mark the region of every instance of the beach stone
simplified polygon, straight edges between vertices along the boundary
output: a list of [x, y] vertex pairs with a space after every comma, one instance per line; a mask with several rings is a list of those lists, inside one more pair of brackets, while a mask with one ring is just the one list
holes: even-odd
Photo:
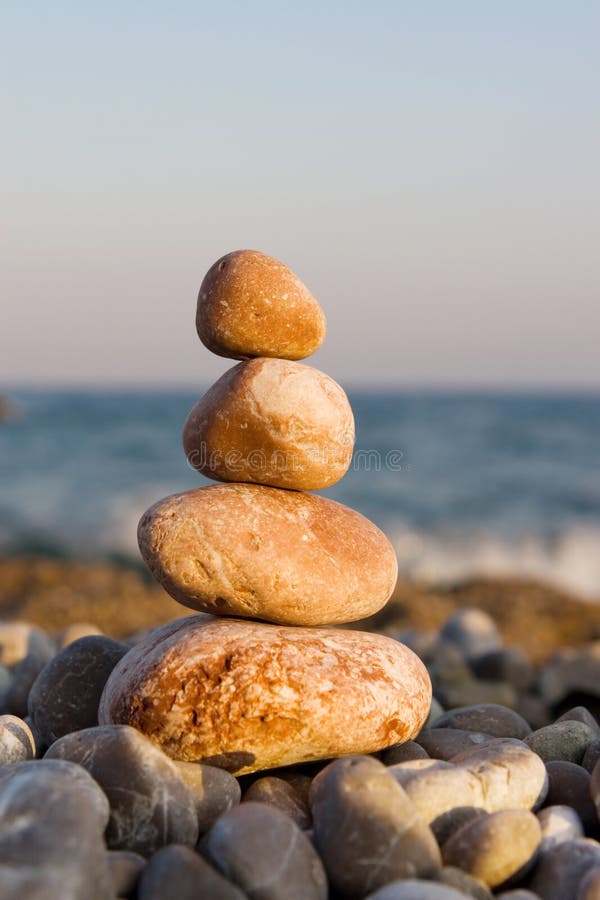
[[440, 631], [440, 639], [451, 643], [457, 646], [468, 660], [479, 657], [483, 654], [502, 648], [502, 638], [494, 620], [487, 613], [475, 608], [466, 608], [457, 611], [447, 619]]
[[204, 897], [208, 900], [243, 900], [248, 896], [224, 878], [196, 851], [185, 845], [172, 844], [157, 851], [146, 864], [139, 881], [136, 900], [167, 900], [172, 897], [178, 900], [199, 900]]
[[543, 900], [578, 900], [578, 891], [584, 877], [590, 869], [600, 866], [600, 844], [593, 840], [583, 838], [561, 843], [552, 847], [542, 854], [528, 887]]
[[412, 879], [397, 880], [368, 895], [364, 900], [464, 900], [468, 900], [468, 895], [447, 885], [425, 880]]
[[560, 721], [533, 732], [524, 739], [525, 743], [546, 762], [560, 760], [581, 764], [586, 749], [595, 736], [594, 732], [590, 727], [579, 721]]
[[436, 631], [417, 628], [409, 628], [401, 631], [392, 633], [390, 636], [409, 647], [414, 652], [428, 665], [434, 658], [437, 650], [438, 642], [438, 635]]
[[446, 762], [435, 760], [428, 760], [421, 766], [408, 763], [391, 766], [387, 770], [403, 788], [423, 820], [429, 824], [438, 838], [436, 827], [444, 829], [444, 819], [448, 813], [453, 814], [457, 808], [484, 809], [484, 799], [482, 784], [478, 777], [465, 768]]
[[587, 745], [581, 765], [591, 774], [594, 769], [596, 764], [600, 758], [600, 738], [594, 740]]
[[437, 880], [441, 883], [461, 892], [468, 897], [476, 898], [474, 900], [492, 900], [493, 896], [492, 894], [484, 883], [465, 872], [461, 869], [453, 866], [444, 866], [437, 875]]
[[131, 727], [105, 725], [65, 735], [52, 745], [46, 755], [45, 759], [66, 759], [78, 763], [88, 771], [101, 787], [110, 802], [110, 818], [106, 833], [108, 849], [126, 849], [148, 856], [165, 844], [174, 843], [195, 844], [198, 836], [198, 826], [193, 797], [172, 761], [162, 753], [152, 742]]
[[62, 650], [67, 646], [77, 640], [84, 637], [102, 635], [102, 631], [94, 624], [81, 622], [82, 623], [74, 623], [70, 625], [58, 634], [56, 640], [58, 651]]
[[210, 860], [223, 875], [256, 900], [326, 900], [328, 894], [327, 879], [321, 860], [308, 838], [288, 816], [273, 806], [262, 803], [245, 802], [220, 817], [207, 836], [204, 848]]
[[547, 725], [552, 723], [554, 717], [543, 699], [535, 694], [526, 694], [520, 696], [515, 707], [516, 711], [523, 717], [534, 730], [539, 729]]
[[517, 889], [505, 891], [495, 894], [496, 900], [539, 900], [539, 895], [527, 889], [521, 888], [517, 888]]
[[471, 678], [456, 684], [443, 683], [436, 686], [436, 693], [447, 709], [491, 703], [512, 708], [517, 705], [518, 699], [515, 687], [505, 682], [491, 682]]
[[7, 705], [7, 700], [13, 677], [11, 671], [6, 666], [0, 665], [0, 714], [2, 714]]
[[131, 650], [116, 666], [106, 685], [99, 709], [99, 721], [133, 725], [174, 758], [216, 765], [238, 774], [360, 752], [374, 752], [416, 735], [429, 709], [430, 689], [426, 669], [413, 653], [393, 640], [377, 634], [346, 630], [290, 628], [254, 622], [196, 616], [174, 621]]
[[583, 825], [579, 816], [575, 810], [569, 806], [563, 805], [552, 805], [539, 810], [537, 814], [542, 831], [542, 840], [539, 851], [544, 852], [561, 843], [579, 838], [584, 836]]
[[383, 751], [381, 761], [387, 766], [391, 766], [403, 762], [419, 759], [425, 759], [430, 757], [425, 748], [415, 741], [410, 740]]
[[429, 714], [423, 727], [428, 728], [434, 727], [434, 722], [445, 712], [444, 708], [437, 698], [433, 695], [431, 702]]
[[528, 748], [526, 744], [515, 739], [504, 739], [498, 738], [482, 746], [458, 755], [453, 760], [455, 765], [463, 766], [476, 775], [481, 782], [485, 800], [485, 809], [489, 812], [507, 809], [530, 809], [538, 807], [544, 801], [548, 787], [548, 778], [545, 766], [539, 756]]
[[594, 768], [591, 774], [590, 789], [591, 796], [597, 812], [598, 817], [600, 818], [600, 761]]
[[482, 733], [497, 737], [508, 737], [523, 739], [532, 731], [527, 722], [516, 712], [509, 708], [495, 704], [489, 703], [452, 709], [436, 720], [435, 729], [446, 728]]
[[0, 664], [9, 668], [13, 668], [29, 657], [34, 656], [43, 664], [53, 657], [54, 651], [54, 645], [48, 636], [40, 629], [32, 625], [22, 622], [0, 622]]
[[28, 711], [41, 742], [47, 747], [60, 737], [98, 724], [98, 706], [104, 685], [112, 669], [128, 650], [126, 645], [103, 636], [87, 636], [70, 643], [53, 658], [38, 675], [30, 691], [28, 701]]
[[318, 490], [332, 485], [342, 478], [350, 465], [354, 443], [354, 419], [346, 394], [332, 378], [313, 367], [281, 359], [259, 358], [240, 363], [222, 375], [193, 407], [186, 420], [183, 431], [183, 446], [189, 464], [206, 477], [228, 482], [246, 482], [297, 490]]
[[114, 894], [118, 897], [130, 897], [134, 893], [142, 871], [147, 862], [143, 857], [136, 853], [124, 850], [108, 850], [106, 856], [111, 883]]
[[535, 671], [533, 666], [524, 652], [517, 648], [503, 648], [493, 649], [470, 659], [470, 667], [477, 678], [485, 681], [506, 682], [514, 687], [520, 692], [526, 691], [534, 681]]
[[600, 737], [600, 726], [597, 720], [587, 708], [583, 706], [576, 706], [563, 713], [560, 717], [556, 719], [556, 722], [569, 721], [578, 721], [583, 723], [588, 726], [591, 730], [595, 732], [595, 738]]
[[251, 250], [240, 250], [229, 253], [214, 263], [205, 276], [199, 291], [196, 318], [196, 327], [202, 343], [215, 354], [234, 359], [243, 359], [249, 357], [273, 357], [295, 360], [310, 356], [323, 344], [326, 332], [326, 320], [319, 303], [295, 274], [284, 264], [265, 254]]
[[600, 641], [594, 641], [580, 649], [573, 649], [563, 650], [555, 655], [543, 668], [539, 678], [540, 690], [547, 703], [555, 707], [571, 695], [587, 694], [595, 698], [600, 697]]
[[589, 870], [581, 880], [578, 891], [577, 900], [600, 900], [600, 865]]
[[36, 747], [34, 737], [28, 725], [20, 718], [10, 715], [1, 715], [0, 720], [0, 766], [9, 763], [16, 763], [33, 759], [36, 754]]
[[214, 614], [258, 618], [289, 625], [317, 625], [343, 623], [374, 614], [387, 602], [395, 585], [398, 570], [395, 551], [383, 533], [375, 525], [355, 511], [325, 497], [249, 484], [213, 485], [163, 499], [143, 514], [138, 531], [141, 553], [154, 577], [175, 599], [189, 607]]
[[404, 790], [382, 763], [370, 757], [351, 757], [336, 760], [324, 768], [313, 780], [310, 799], [313, 817], [314, 843], [324, 863], [332, 886], [343, 898], [360, 898], [395, 879], [435, 875], [441, 866], [440, 852], [432, 832], [420, 816]]
[[432, 758], [449, 761], [459, 754], [475, 749], [488, 743], [494, 738], [490, 735], [472, 731], [461, 730], [457, 728], [439, 728], [435, 727], [430, 729], [423, 729], [417, 736], [415, 740], [427, 753]]
[[3, 898], [36, 898], [63, 897], [69, 900], [113, 900], [103, 841], [103, 832], [108, 816], [108, 804], [99, 787], [85, 771], [74, 764], [39, 761], [31, 761], [3, 767], [0, 771], [0, 889]]
[[241, 788], [236, 778], [224, 769], [197, 763], [176, 761], [176, 766], [179, 774], [186, 784], [194, 799], [199, 831], [201, 835], [207, 832], [217, 819], [224, 813], [240, 802], [241, 794]]
[[491, 888], [499, 887], [511, 879], [523, 875], [533, 862], [541, 840], [541, 828], [535, 815], [523, 809], [509, 809], [476, 818], [465, 825], [444, 844], [442, 851], [445, 864], [459, 867]]
[[307, 796], [302, 794], [291, 782], [275, 776], [266, 776], [255, 781], [245, 793], [243, 798], [244, 802], [260, 802], [273, 805], [289, 816], [301, 829], [306, 830], [311, 827], [312, 822], [308, 800]]
[[583, 824], [585, 830], [588, 831], [599, 823], [591, 793], [591, 777], [589, 772], [577, 764], [564, 761], [551, 761], [546, 764], [549, 780], [549, 787], [545, 803], [554, 806], [568, 806], [575, 810]]

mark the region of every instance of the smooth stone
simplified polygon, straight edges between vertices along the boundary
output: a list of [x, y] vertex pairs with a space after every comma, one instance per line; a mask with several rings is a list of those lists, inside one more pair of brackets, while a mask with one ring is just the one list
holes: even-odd
[[186, 784], [194, 799], [200, 835], [205, 834], [219, 817], [241, 801], [241, 788], [236, 778], [224, 769], [197, 763], [176, 761], [175, 764], [180, 775]]
[[116, 666], [106, 685], [99, 709], [99, 721], [133, 725], [174, 758], [217, 765], [238, 774], [360, 752], [371, 753], [415, 736], [426, 716], [430, 701], [429, 680], [424, 666], [408, 648], [383, 635], [347, 630], [289, 628], [254, 622], [196, 616], [174, 621], [131, 650]]
[[126, 645], [103, 636], [87, 636], [70, 643], [53, 658], [39, 674], [30, 691], [28, 701], [29, 715], [43, 744], [47, 747], [60, 737], [98, 724], [97, 714], [100, 698], [107, 679], [117, 662], [124, 656], [128, 649]]
[[429, 754], [420, 744], [410, 739], [403, 744], [397, 745], [386, 750], [382, 753], [381, 761], [387, 766], [392, 766], [396, 764], [417, 759], [424, 759], [429, 758]]
[[325, 900], [328, 895], [327, 879], [322, 862], [307, 836], [287, 815], [273, 806], [262, 803], [244, 802], [220, 817], [206, 837], [205, 850], [210, 860], [225, 877], [236, 884], [254, 900]]
[[284, 264], [260, 251], [240, 250], [229, 253], [216, 261], [206, 274], [199, 291], [196, 318], [196, 328], [202, 343], [214, 353], [220, 356], [236, 359], [251, 357], [273, 357], [296, 360], [310, 356], [323, 344], [326, 332], [326, 319], [318, 302], [296, 275]]
[[582, 706], [576, 706], [563, 713], [560, 717], [556, 719], [556, 722], [569, 721], [578, 721], [583, 723], [588, 726], [591, 730], [595, 732], [595, 738], [600, 737], [600, 725], [598, 721], [586, 707]]
[[534, 667], [524, 652], [517, 648], [510, 647], [490, 650], [469, 660], [471, 669], [478, 679], [495, 682], [504, 681], [510, 684], [520, 692], [526, 691], [533, 682], [535, 675]]
[[351, 462], [355, 435], [353, 414], [347, 397], [341, 386], [326, 374], [310, 366], [281, 359], [259, 358], [240, 363], [223, 374], [193, 407], [186, 420], [183, 431], [183, 447], [189, 464], [204, 476], [226, 482], [246, 482], [297, 490], [319, 490], [333, 485], [345, 475]]
[[584, 837], [583, 825], [576, 811], [569, 806], [561, 805], [551, 805], [539, 810], [537, 814], [542, 831], [542, 840], [539, 851], [544, 852], [561, 843]]
[[545, 665], [540, 674], [539, 683], [542, 695], [549, 705], [556, 706], [572, 694], [588, 694], [593, 697], [598, 697], [600, 693], [600, 641], [595, 641], [578, 650], [572, 649], [560, 651]]
[[581, 764], [586, 749], [595, 736], [594, 732], [590, 727], [579, 721], [563, 721], [552, 724], [533, 732], [524, 739], [525, 743], [546, 762], [561, 760]]
[[461, 685], [472, 680], [472, 674], [464, 654], [458, 646], [453, 643], [438, 639], [435, 648], [435, 652], [430, 655], [427, 660], [427, 665], [432, 678], [440, 688], [446, 689], [451, 686]]
[[87, 769], [105, 793], [110, 803], [110, 818], [106, 833], [108, 849], [126, 849], [148, 856], [166, 844], [179, 843], [194, 845], [198, 836], [198, 826], [193, 797], [179, 773], [175, 764], [149, 740], [134, 729], [123, 725], [116, 726], [104, 725], [63, 736], [51, 746], [45, 758], [72, 760]]
[[178, 844], [172, 844], [157, 851], [147, 863], [141, 875], [137, 889], [136, 900], [192, 900], [203, 898], [207, 900], [244, 900], [246, 895], [214, 869], [199, 853], [187, 846]]
[[310, 829], [312, 822], [308, 800], [307, 796], [302, 794], [291, 782], [275, 776], [266, 776], [255, 781], [246, 791], [243, 798], [243, 802], [260, 802], [273, 805], [285, 813], [303, 830]]
[[24, 720], [12, 715], [1, 715], [0, 720], [0, 766], [9, 763], [16, 763], [33, 759], [36, 754], [36, 746], [33, 733]]
[[444, 866], [437, 875], [437, 880], [441, 883], [462, 892], [463, 894], [476, 900], [493, 900], [493, 896], [485, 884], [478, 879], [471, 876], [459, 868], [452, 866]]
[[440, 631], [440, 638], [456, 645], [468, 660], [486, 653], [502, 648], [502, 638], [495, 622], [487, 613], [475, 608], [468, 608], [459, 610], [447, 619]]
[[431, 728], [437, 719], [445, 712], [444, 708], [437, 698], [433, 695], [431, 702], [429, 714], [424, 726], [426, 728]]
[[491, 888], [497, 888], [511, 879], [524, 874], [533, 863], [541, 840], [541, 828], [535, 815], [523, 809], [509, 809], [476, 818], [465, 825], [444, 844], [442, 851], [445, 864], [459, 867]]
[[396, 553], [384, 534], [370, 521], [352, 509], [321, 496], [248, 484], [229, 484], [204, 487], [162, 499], [142, 516], [137, 533], [142, 556], [156, 580], [178, 601], [192, 608], [215, 614], [256, 618], [292, 625], [318, 625], [344, 623], [374, 614], [387, 602], [395, 586], [397, 571]]
[[485, 799], [485, 809], [489, 812], [507, 809], [531, 809], [540, 806], [547, 794], [548, 780], [546, 768], [539, 756], [518, 740], [497, 738], [482, 746], [458, 755], [453, 760], [454, 764], [465, 767], [480, 779]]
[[600, 900], [600, 866], [590, 869], [580, 882], [577, 900]]
[[429, 881], [410, 878], [408, 879], [395, 881], [368, 895], [364, 900], [468, 900], [468, 895], [447, 885]]
[[490, 703], [451, 709], [435, 721], [435, 728], [449, 728], [482, 733], [497, 737], [508, 737], [523, 739], [532, 731], [527, 722], [515, 711], [507, 707]]
[[352, 757], [336, 760], [324, 768], [314, 779], [310, 794], [315, 845], [324, 863], [332, 887], [344, 898], [360, 900], [367, 894], [396, 879], [420, 876], [434, 876], [441, 867], [440, 851], [431, 830], [422, 819], [404, 790], [383, 764], [370, 757]]
[[600, 758], [600, 737], [587, 745], [581, 765], [591, 774]]
[[438, 640], [438, 636], [436, 631], [416, 628], [409, 628], [399, 632], [395, 632], [391, 634], [395, 639], [409, 647], [414, 652], [427, 664], [432, 661], [437, 650]]
[[7, 667], [0, 664], [0, 714], [2, 714], [6, 708], [10, 689], [12, 684], [13, 676], [11, 671]]
[[494, 738], [490, 735], [482, 733], [451, 728], [432, 728], [422, 730], [414, 740], [424, 749], [431, 758], [439, 759], [448, 761], [454, 758], [458, 754], [475, 749], [488, 743]]
[[578, 900], [578, 891], [584, 877], [591, 868], [600, 866], [600, 844], [593, 840], [582, 838], [558, 844], [543, 853], [528, 887], [543, 900]]
[[388, 767], [388, 771], [402, 787], [424, 821], [431, 826], [439, 843], [439, 835], [437, 829], [444, 829], [444, 819], [448, 813], [453, 814], [457, 808], [464, 809], [484, 809], [485, 803], [481, 780], [467, 769], [447, 762], [428, 759], [422, 766], [405, 763]]
[[594, 768], [591, 774], [590, 789], [591, 796], [597, 812], [598, 818], [600, 818], [600, 761]]
[[134, 893], [146, 861], [140, 854], [124, 850], [108, 850], [106, 856], [111, 882], [114, 894], [118, 897], [129, 897]]
[[51, 658], [54, 652], [54, 645], [48, 636], [40, 629], [32, 625], [21, 622], [0, 622], [0, 664], [9, 668], [13, 668], [30, 656], [34, 656], [45, 662]]
[[513, 686], [505, 682], [489, 682], [471, 678], [465, 681], [455, 684], [444, 683], [437, 686], [436, 692], [446, 709], [490, 703], [512, 708], [516, 706], [518, 701], [517, 692]]
[[496, 900], [539, 900], [539, 895], [527, 889], [521, 888], [505, 891], [495, 895]]
[[597, 826], [598, 820], [591, 793], [591, 777], [589, 772], [577, 764], [564, 761], [551, 761], [546, 764], [549, 780], [548, 794], [545, 801], [547, 805], [558, 806], [568, 806], [574, 809], [587, 831]]
[[528, 723], [535, 731], [547, 725], [551, 724], [554, 718], [550, 709], [542, 698], [534, 694], [524, 694], [519, 697], [515, 709]]
[[102, 635], [101, 630], [91, 623], [80, 622], [71, 624], [58, 634], [56, 639], [57, 643], [58, 651], [62, 650], [67, 646], [77, 640], [84, 637]]

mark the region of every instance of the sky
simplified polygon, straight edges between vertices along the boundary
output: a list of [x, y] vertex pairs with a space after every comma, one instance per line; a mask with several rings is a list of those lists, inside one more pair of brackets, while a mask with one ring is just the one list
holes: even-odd
[[251, 2], [28, 2], [5, 0], [0, 5], [0, 305], [0, 385], [195, 385], [215, 378], [229, 366], [201, 346], [194, 328], [195, 302], [201, 279], [213, 261], [230, 250], [248, 247], [276, 256], [293, 268], [321, 302], [329, 322], [327, 343], [310, 361], [348, 386], [540, 388], [600, 388], [600, 53], [600, 5], [593, 0], [504, 0], [443, 0]]

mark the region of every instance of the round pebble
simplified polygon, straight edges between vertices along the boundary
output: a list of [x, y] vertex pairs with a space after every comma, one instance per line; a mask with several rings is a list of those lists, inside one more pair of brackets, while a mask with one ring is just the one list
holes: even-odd
[[241, 801], [241, 789], [238, 780], [224, 769], [195, 763], [176, 761], [177, 770], [189, 789], [195, 803], [199, 831], [200, 835], [205, 834], [219, 817]]
[[36, 745], [31, 729], [22, 719], [11, 715], [1, 715], [0, 720], [0, 766], [9, 763], [15, 763], [33, 759], [36, 754]]
[[449, 761], [459, 754], [481, 747], [493, 740], [491, 735], [473, 731], [467, 731], [456, 728], [433, 728], [422, 730], [414, 740], [424, 749], [431, 758]]
[[546, 769], [541, 759], [523, 743], [514, 739], [495, 739], [481, 747], [461, 754], [454, 758], [454, 764], [466, 767], [481, 780], [485, 801], [485, 809], [490, 812], [507, 809], [528, 809], [537, 808], [543, 801], [547, 793], [548, 779]]
[[461, 891], [447, 885], [429, 881], [410, 879], [395, 881], [368, 895], [364, 900], [468, 900], [467, 896]]
[[577, 900], [600, 900], [600, 866], [596, 866], [588, 871], [581, 881], [579, 886]]
[[78, 763], [88, 770], [101, 787], [110, 802], [110, 818], [106, 834], [109, 849], [126, 849], [148, 856], [164, 845], [175, 842], [194, 845], [198, 836], [198, 826], [193, 797], [172, 761], [136, 730], [127, 726], [101, 726], [87, 729], [64, 736], [54, 743], [46, 754], [46, 759], [66, 759]]
[[395, 879], [416, 876], [434, 876], [441, 866], [440, 852], [432, 832], [419, 815], [406, 793], [383, 764], [370, 757], [352, 757], [337, 760], [327, 766], [315, 777], [311, 789], [311, 801], [315, 845], [323, 860], [332, 887], [346, 898], [360, 898]]
[[600, 757], [600, 738], [592, 741], [587, 745], [581, 764], [591, 775]]
[[492, 618], [483, 611], [472, 608], [459, 610], [447, 619], [440, 632], [440, 639], [456, 645], [468, 660], [502, 647], [502, 640], [496, 624]]
[[543, 853], [529, 885], [530, 889], [544, 900], [577, 900], [579, 887], [584, 877], [591, 868], [600, 866], [600, 845], [595, 841], [583, 838], [561, 843]]
[[591, 793], [591, 777], [589, 772], [577, 764], [564, 761], [552, 761], [546, 764], [549, 780], [548, 794], [545, 802], [549, 805], [571, 807], [577, 814], [587, 832], [598, 824], [598, 820]]
[[517, 648], [500, 648], [490, 650], [470, 660], [470, 666], [473, 672], [479, 679], [493, 681], [504, 681], [512, 685], [520, 692], [527, 690], [533, 681], [535, 674], [534, 668], [526, 655]]
[[537, 814], [542, 831], [542, 840], [539, 851], [544, 852], [557, 845], [584, 836], [584, 830], [581, 820], [576, 812], [570, 806], [555, 805], [542, 808]]
[[327, 878], [320, 859], [308, 838], [288, 816], [273, 806], [261, 803], [247, 802], [240, 805], [221, 816], [207, 836], [204, 847], [209, 859], [226, 878], [236, 884], [251, 897], [257, 900], [326, 900], [328, 895]]
[[118, 898], [129, 897], [134, 893], [142, 871], [146, 863], [145, 859], [139, 854], [130, 851], [120, 850], [108, 850], [106, 856], [110, 878], [114, 893]]
[[481, 780], [466, 768], [453, 765], [447, 762], [428, 760], [423, 767], [414, 767], [409, 764], [399, 764], [388, 768], [389, 772], [402, 787], [425, 822], [431, 825], [437, 838], [436, 826], [443, 828], [445, 815], [452, 812], [457, 808], [470, 808], [481, 809], [485, 806]]
[[216, 355], [237, 359], [249, 357], [274, 357], [293, 360], [305, 358], [315, 352], [325, 340], [326, 320], [320, 305], [302, 282], [287, 266], [267, 255], [254, 250], [238, 250], [230, 253], [220, 259], [210, 268], [203, 281], [199, 292], [196, 317], [196, 327], [202, 343]]
[[490, 703], [452, 709], [437, 719], [435, 723], [435, 728], [449, 728], [488, 734], [494, 737], [507, 737], [523, 739], [532, 732], [527, 722], [515, 711], [506, 707]]
[[273, 805], [288, 815], [301, 829], [305, 830], [311, 827], [312, 821], [307, 796], [302, 794], [292, 783], [276, 776], [266, 776], [255, 781], [244, 794], [244, 802], [261, 802]]
[[485, 884], [478, 879], [474, 878], [459, 868], [452, 866], [444, 866], [437, 875], [437, 881], [461, 892], [468, 897], [477, 900], [492, 900], [493, 896]]
[[391, 766], [403, 762], [419, 759], [424, 759], [429, 758], [429, 754], [420, 744], [415, 741], [409, 740], [403, 744], [397, 745], [386, 750], [382, 753], [381, 761], [387, 766]]
[[249, 484], [214, 485], [162, 499], [143, 515], [138, 528], [139, 548], [151, 572], [173, 598], [187, 606], [214, 614], [255, 618], [291, 625], [321, 625], [347, 622], [373, 614], [385, 604], [393, 591], [397, 575], [396, 553], [383, 532], [353, 509], [321, 496]]
[[208, 900], [243, 900], [247, 895], [226, 879], [195, 851], [186, 845], [172, 844], [157, 851], [146, 864], [139, 881], [136, 900], [168, 900], [172, 898], [179, 900], [199, 900], [204, 897]]
[[533, 732], [524, 739], [525, 743], [546, 762], [558, 760], [581, 763], [586, 749], [595, 736], [594, 731], [584, 723], [577, 721], [560, 721]]

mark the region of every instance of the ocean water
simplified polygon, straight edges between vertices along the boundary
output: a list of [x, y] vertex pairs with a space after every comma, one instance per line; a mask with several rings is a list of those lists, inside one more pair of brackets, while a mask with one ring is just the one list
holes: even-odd
[[[342, 482], [322, 493], [358, 509], [385, 530], [397, 549], [401, 571], [408, 576], [442, 584], [473, 575], [525, 575], [600, 599], [600, 394], [530, 395], [354, 392], [350, 396], [356, 418], [357, 442], [352, 468]], [[0, 425], [0, 554], [40, 551], [71, 557], [119, 556], [138, 560], [136, 523], [145, 508], [164, 495], [209, 483], [189, 467], [181, 448], [182, 423], [199, 394], [186, 392], [52, 392], [16, 391], [11, 394], [19, 415]]]

